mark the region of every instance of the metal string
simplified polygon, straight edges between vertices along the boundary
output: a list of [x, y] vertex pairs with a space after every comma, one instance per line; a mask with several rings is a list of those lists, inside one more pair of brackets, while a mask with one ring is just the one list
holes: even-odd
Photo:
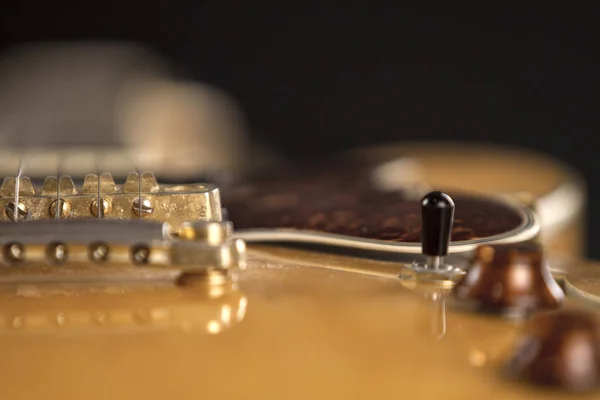
[[101, 200], [101, 176], [103, 168], [103, 163], [101, 159], [102, 155], [99, 151], [94, 154], [94, 166], [97, 177], [97, 192], [96, 196], [97, 196], [96, 200], [97, 206], [97, 218], [101, 220], [104, 216], [103, 207]]
[[61, 163], [63, 159], [63, 158], [59, 152], [58, 157], [56, 170], [57, 168], [57, 187], [56, 194], [55, 215], [55, 219], [60, 219], [61, 215], [61, 206], [60, 187], [62, 172], [62, 167]]
[[22, 174], [24, 170], [24, 156], [21, 156], [19, 159], [17, 175], [16, 176], [14, 190], [14, 205], [13, 218], [14, 222], [18, 222], [19, 218], [19, 204], [20, 186], [20, 182]]
[[125, 157], [126, 155], [126, 159], [131, 160], [131, 165], [138, 177], [138, 216], [139, 220], [143, 218], [142, 209], [142, 173], [139, 167], [139, 161], [136, 156], [137, 155], [129, 152], [124, 153]]
[[95, 161], [97, 180], [97, 201], [96, 199], [97, 205], [97, 218], [100, 219], [102, 218], [102, 212], [103, 214], [101, 200], [100, 194], [101, 196], [101, 174], [99, 166], [99, 162], [97, 158], [96, 157]]
[[135, 166], [138, 177], [138, 204], [139, 210], [138, 208], [139, 219], [142, 219], [142, 178], [140, 170]]

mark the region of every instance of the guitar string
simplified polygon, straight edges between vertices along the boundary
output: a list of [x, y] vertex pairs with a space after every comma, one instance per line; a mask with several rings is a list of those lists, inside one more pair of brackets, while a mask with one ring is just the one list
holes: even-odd
[[61, 215], [61, 202], [60, 191], [62, 172], [63, 167], [62, 165], [63, 159], [66, 155], [59, 151], [56, 165], [57, 181], [56, 195], [55, 210], [55, 219], [60, 220]]
[[99, 161], [100, 156], [99, 152], [95, 152], [97, 153], [94, 153], [94, 165], [97, 178], [97, 197], [96, 201], [97, 205], [97, 218], [101, 220], [103, 212], [100, 195], [101, 195], [101, 176], [100, 159]]
[[[54, 210], [55, 212], [54, 219], [62, 219], [61, 206], [61, 180], [65, 175], [64, 166], [68, 155], [62, 152], [58, 152], [56, 162], [56, 188], [55, 203]], [[14, 192], [14, 210], [13, 221], [18, 222], [21, 218], [19, 212], [19, 208], [21, 181], [23, 175], [26, 171], [26, 154], [21, 154], [18, 159], [17, 172], [15, 179]], [[102, 187], [101, 184], [101, 155], [99, 152], [94, 152], [94, 161], [97, 177], [98, 177], [96, 198], [98, 206], [98, 219], [102, 218], [104, 215], [101, 202]], [[133, 161], [132, 166], [138, 178], [138, 191], [137, 195], [138, 199], [138, 209], [139, 219], [143, 218], [142, 210], [143, 206], [142, 175], [142, 170], [138, 167], [137, 162]], [[129, 160], [135, 160], [135, 157], [128, 157]]]
[[139, 219], [142, 219], [142, 177], [140, 169], [137, 166], [137, 162], [135, 166], [135, 167], [138, 177], [138, 198], [139, 210], [138, 208]]
[[[55, 214], [54, 219], [62, 219], [61, 198], [62, 193], [61, 188], [61, 181], [65, 174], [64, 167], [65, 169], [66, 158], [70, 155], [58, 151], [56, 159], [56, 190], [54, 210]], [[19, 206], [21, 186], [21, 181], [26, 170], [27, 158], [26, 154], [20, 154], [17, 163], [17, 172], [15, 177], [14, 192], [13, 201], [14, 199], [13, 221], [18, 223], [21, 219], [20, 210]], [[98, 219], [104, 217], [101, 200], [102, 189], [101, 182], [101, 166], [102, 164], [100, 152], [94, 152], [94, 161], [97, 177], [98, 177], [96, 198], [98, 206]], [[133, 161], [132, 166], [138, 178], [138, 216], [141, 220], [143, 217], [142, 210], [143, 206], [142, 175], [142, 170], [138, 167], [137, 162]], [[128, 157], [127, 160], [135, 160], [135, 157]]]
[[138, 218], [142, 220], [142, 175], [141, 170], [139, 167], [139, 160], [137, 160], [136, 154], [134, 154], [129, 151], [125, 153], [128, 155], [126, 158], [131, 161], [131, 165], [137, 175], [138, 179], [138, 205], [137, 209], [138, 213]]
[[[138, 165], [140, 164], [137, 160], [136, 155], [128, 151], [118, 153], [119, 159], [115, 162], [120, 166], [118, 171], [124, 171], [128, 170], [134, 172], [137, 176], [138, 180], [137, 185], [137, 193], [138, 203], [137, 210], [139, 219], [143, 219], [142, 208], [143, 204], [142, 203], [143, 195], [142, 186], [142, 169]], [[100, 170], [106, 166], [107, 162], [99, 162], [96, 164], [97, 172], [98, 176], [100, 176]], [[100, 188], [99, 190], [98, 198], [100, 198]], [[100, 155], [97, 151], [95, 155]], [[103, 167], [98, 167], [99, 164]]]
[[142, 211], [142, 176], [140, 166], [140, 158], [139, 160], [140, 152], [133, 153], [133, 147], [125, 151], [128, 156], [128, 160], [132, 160], [131, 161], [136, 172], [138, 177], [138, 217], [140, 220], [143, 218]]
[[[102, 219], [106, 217], [102, 199], [102, 185], [101, 178], [104, 173], [110, 173], [107, 166], [111, 163], [107, 161], [107, 155], [106, 151], [98, 151], [98, 150], [94, 152], [94, 166], [98, 180], [97, 183], [97, 191], [96, 195], [97, 211], [97, 219]], [[109, 177], [113, 175], [111, 174]]]
[[18, 222], [19, 218], [19, 209], [20, 183], [24, 168], [25, 162], [24, 164], [25, 155], [20, 155], [19, 157], [17, 174], [16, 176], [14, 188], [14, 201], [13, 218], [14, 222]]

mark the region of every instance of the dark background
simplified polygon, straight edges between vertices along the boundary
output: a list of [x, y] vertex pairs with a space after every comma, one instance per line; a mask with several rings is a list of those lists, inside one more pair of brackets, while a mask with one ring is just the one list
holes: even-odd
[[427, 1], [428, 10], [417, 12], [386, 2], [249, 2], [217, 0], [178, 4], [174, 2], [98, 2], [94, 5], [22, 1], [3, 7], [0, 16], [1, 46], [32, 40], [83, 39], [123, 39], [146, 43], [175, 62], [181, 75], [218, 85], [241, 101], [254, 137], [270, 142], [292, 157], [307, 158], [340, 149], [400, 139], [445, 139], [486, 141], [521, 145], [554, 155], [582, 171], [590, 187], [590, 254], [600, 258], [600, 214], [594, 206], [600, 201], [600, 190], [596, 186], [596, 172], [600, 164], [598, 152], [600, 69], [597, 60], [600, 19], [596, 10], [577, 10], [554, 7], [548, 2], [503, 9], [488, 6], [461, 10], [455, 7], [444, 10]]

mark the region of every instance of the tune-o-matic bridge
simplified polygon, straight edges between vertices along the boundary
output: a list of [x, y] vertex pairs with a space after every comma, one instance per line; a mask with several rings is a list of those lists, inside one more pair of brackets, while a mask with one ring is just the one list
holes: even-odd
[[117, 185], [109, 173], [104, 173], [99, 175], [91, 174], [86, 176], [82, 185], [78, 187], [70, 176], [47, 177], [41, 187], [35, 187], [28, 177], [13, 177], [5, 178], [0, 189], [0, 221], [16, 221], [50, 219], [74, 219], [97, 218], [126, 219], [144, 219], [170, 223], [176, 225], [186, 221], [221, 221], [221, 211], [218, 188], [208, 184], [180, 185], [159, 185], [151, 173], [129, 173], [123, 185]]
[[244, 266], [245, 246], [243, 241], [231, 237], [232, 227], [230, 222], [204, 221], [183, 223], [176, 230], [166, 223], [138, 220], [91, 220], [36, 221], [17, 224], [0, 222], [0, 281], [22, 276], [24, 272], [30, 276], [49, 275], [72, 278], [84, 273], [89, 276], [90, 272], [105, 279], [117, 276], [138, 276], [141, 271], [150, 277], [158, 277], [157, 271], [172, 273], [224, 271]]
[[175, 279], [186, 273], [206, 275], [219, 282], [229, 271], [244, 266], [245, 242], [232, 237], [232, 223], [223, 220], [218, 187], [206, 184], [176, 185], [159, 185], [151, 173], [129, 173], [123, 185], [117, 185], [109, 173], [87, 176], [79, 186], [68, 176], [48, 177], [37, 188], [28, 177], [5, 178], [0, 190], [0, 282], [18, 282], [34, 280], [88, 280], [97, 281], [131, 279], [153, 280], [166, 278]]

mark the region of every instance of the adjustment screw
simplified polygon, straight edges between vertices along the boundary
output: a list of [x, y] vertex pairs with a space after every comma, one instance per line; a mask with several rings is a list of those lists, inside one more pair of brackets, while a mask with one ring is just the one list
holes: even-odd
[[131, 252], [132, 262], [137, 265], [143, 265], [148, 263], [150, 255], [150, 250], [148, 246], [141, 244], [139, 244], [132, 247]]
[[49, 212], [52, 217], [56, 218], [57, 213], [57, 209], [60, 212], [59, 217], [61, 218], [65, 218], [69, 216], [71, 212], [71, 206], [69, 202], [63, 199], [57, 199], [52, 202], [49, 208]]
[[142, 198], [140, 203], [140, 198], [136, 198], [133, 203], [132, 209], [135, 215], [140, 216], [146, 216], [152, 214], [152, 213], [154, 209], [152, 202], [148, 199], [146, 198]]
[[51, 243], [47, 245], [46, 251], [46, 255], [49, 262], [56, 265], [64, 263], [67, 259], [67, 247], [64, 243], [56, 242], [55, 243]]
[[[27, 208], [22, 202], [19, 202], [17, 207], [18, 209], [18, 214], [16, 220], [23, 219], [27, 219], [29, 215]], [[10, 220], [15, 220], [15, 204], [14, 202], [10, 202], [5, 205], [5, 210], [7, 215]]]
[[[111, 203], [108, 199], [104, 198], [100, 198], [100, 200], [96, 199], [95, 198], [90, 207], [90, 208], [92, 215], [96, 217], [102, 218], [106, 217], [104, 216], [109, 213], [112, 207]], [[99, 202], [101, 205], [100, 209], [99, 207]]]
[[99, 263], [107, 260], [109, 253], [109, 248], [107, 244], [99, 242], [89, 244], [89, 257], [91, 261]]
[[12, 242], [14, 243], [8, 243], [3, 246], [2, 250], [2, 254], [6, 263], [10, 265], [15, 264], [21, 262], [24, 258], [25, 252], [22, 244]]

